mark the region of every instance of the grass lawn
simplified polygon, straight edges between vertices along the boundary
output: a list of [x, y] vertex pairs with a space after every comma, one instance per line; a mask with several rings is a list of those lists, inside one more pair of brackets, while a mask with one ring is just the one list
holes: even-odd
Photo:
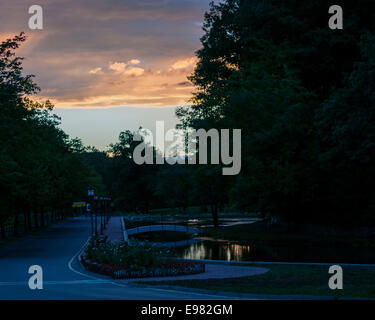
[[328, 266], [283, 265], [275, 265], [264, 264], [255, 266], [264, 267], [270, 269], [267, 273], [248, 277], [226, 279], [188, 280], [173, 281], [151, 282], [147, 282], [147, 284], [154, 285], [170, 285], [188, 287], [192, 288], [245, 293], [262, 294], [297, 294], [321, 296], [348, 297], [358, 297], [375, 298], [375, 268], [363, 267], [343, 267], [343, 290], [330, 290], [328, 286], [329, 277], [333, 275], [328, 274]]

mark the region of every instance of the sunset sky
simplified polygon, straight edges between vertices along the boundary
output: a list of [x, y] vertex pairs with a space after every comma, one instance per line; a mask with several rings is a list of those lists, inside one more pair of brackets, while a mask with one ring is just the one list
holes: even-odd
[[[196, 61], [194, 52], [200, 47], [199, 38], [203, 35], [202, 26], [204, 13], [208, 8], [209, 0], [40, 0], [36, 1], [18, 0], [2, 0], [0, 14], [0, 38], [3, 40], [25, 30], [28, 40], [17, 53], [25, 57], [24, 66], [25, 73], [36, 74], [36, 81], [42, 89], [39, 97], [50, 100], [56, 105], [55, 113], [62, 117], [62, 128], [73, 137], [78, 136], [86, 143], [103, 149], [110, 143], [116, 141], [120, 131], [127, 129], [135, 130], [141, 125], [152, 130], [156, 120], [166, 120], [166, 128], [173, 128], [177, 122], [174, 113], [175, 107], [187, 103], [194, 88], [186, 77], [192, 73]], [[28, 8], [36, 3], [43, 8], [44, 30], [29, 30], [28, 25]]]

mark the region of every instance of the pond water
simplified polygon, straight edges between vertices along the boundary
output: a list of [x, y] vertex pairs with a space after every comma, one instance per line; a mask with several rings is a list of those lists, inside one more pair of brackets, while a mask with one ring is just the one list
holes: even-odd
[[[333, 262], [350, 263], [375, 263], [375, 250], [369, 247], [365, 248], [355, 248], [318, 246], [314, 245], [304, 246], [297, 242], [293, 242], [282, 245], [273, 245], [254, 242], [239, 242], [213, 239], [209, 238], [196, 237], [192, 243], [174, 248], [176, 252], [180, 257], [187, 259], [202, 259], [215, 260], [238, 261], [264, 261], [287, 262], [325, 262], [329, 263]], [[212, 219], [196, 219], [176, 220], [166, 222], [172, 224], [182, 224], [202, 228], [208, 227], [212, 226]], [[229, 226], [253, 223], [260, 220], [255, 218], [225, 218], [220, 220], [220, 226]]]
[[[262, 220], [259, 218], [221, 218], [220, 221], [220, 227], [235, 226], [235, 225], [250, 224]], [[213, 219], [190, 219], [186, 221], [188, 222], [182, 220], [178, 221], [174, 221], [174, 223], [178, 224], [179, 223], [186, 224], [192, 227], [198, 227], [202, 228], [213, 227], [212, 220]]]
[[301, 246], [297, 244], [285, 246], [275, 246], [234, 242], [203, 238], [197, 238], [198, 242], [182, 247], [175, 248], [176, 252], [184, 259], [202, 259], [215, 260], [238, 261], [267, 261], [290, 262], [322, 262], [361, 263], [375, 263], [375, 253], [373, 249], [369, 248], [353, 248], [333, 247]]

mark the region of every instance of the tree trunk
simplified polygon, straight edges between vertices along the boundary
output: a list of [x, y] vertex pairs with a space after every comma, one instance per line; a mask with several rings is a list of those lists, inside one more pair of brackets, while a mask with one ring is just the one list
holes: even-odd
[[13, 235], [16, 236], [18, 235], [19, 227], [19, 212], [16, 212], [14, 216], [13, 232]]
[[32, 228], [31, 214], [31, 210], [29, 208], [26, 212], [27, 218], [28, 228], [31, 232]]
[[215, 228], [219, 227], [218, 212], [218, 208], [217, 204], [212, 204], [211, 207], [211, 211], [213, 219], [213, 224]]
[[45, 218], [44, 209], [42, 206], [40, 209], [40, 217], [41, 227], [44, 227], [45, 225]]
[[24, 220], [24, 233], [27, 234], [29, 230], [28, 226], [27, 215], [26, 211], [25, 210], [23, 214]]
[[36, 210], [33, 211], [34, 215], [34, 220], [35, 228], [38, 228], [39, 226], [38, 219], [38, 215]]
[[1, 239], [4, 239], [2, 240], [6, 239], [6, 235], [4, 222], [3, 221], [0, 225], [0, 233]]

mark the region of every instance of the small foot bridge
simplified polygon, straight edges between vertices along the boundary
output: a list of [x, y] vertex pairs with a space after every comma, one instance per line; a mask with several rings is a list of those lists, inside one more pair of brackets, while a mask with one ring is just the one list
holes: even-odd
[[187, 226], [177, 225], [149, 225], [147, 226], [142, 226], [134, 228], [129, 229], [125, 229], [128, 235], [132, 235], [142, 233], [158, 231], [169, 231], [182, 232], [194, 234], [198, 234], [202, 231], [199, 229]]

